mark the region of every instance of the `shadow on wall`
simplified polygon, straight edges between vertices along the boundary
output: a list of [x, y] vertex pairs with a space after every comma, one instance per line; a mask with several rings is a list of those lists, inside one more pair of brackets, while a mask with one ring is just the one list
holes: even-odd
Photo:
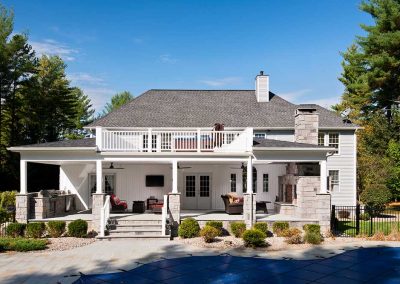
[[[39, 191], [43, 189], [59, 189], [59, 179], [60, 167], [57, 165], [52, 165], [35, 163], [31, 163], [27, 162], [27, 176], [28, 192], [35, 192]], [[15, 189], [18, 191], [20, 189]]]

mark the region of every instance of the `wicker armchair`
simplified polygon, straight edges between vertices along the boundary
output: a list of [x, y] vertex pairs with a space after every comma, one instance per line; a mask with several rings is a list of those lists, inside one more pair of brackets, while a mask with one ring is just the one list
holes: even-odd
[[221, 195], [221, 197], [223, 200], [225, 207], [225, 212], [230, 215], [237, 214], [242, 214], [243, 212], [243, 201], [239, 202], [230, 202], [230, 199], [228, 195]]

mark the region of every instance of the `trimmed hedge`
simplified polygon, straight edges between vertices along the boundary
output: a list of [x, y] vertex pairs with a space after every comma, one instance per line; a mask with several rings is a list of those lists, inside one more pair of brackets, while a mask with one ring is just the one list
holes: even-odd
[[265, 237], [266, 239], [266, 234], [265, 234], [261, 231], [257, 229], [249, 229], [251, 230], [246, 230], [243, 234], [243, 238], [245, 245], [245, 246], [254, 247], [261, 247], [266, 246]]
[[47, 224], [47, 231], [50, 236], [50, 237], [57, 238], [63, 235], [65, 231], [66, 226], [66, 222], [64, 221], [49, 221]]
[[221, 221], [207, 221], [206, 224], [206, 226], [209, 226], [214, 228], [218, 230], [219, 232], [218, 236], [222, 236], [223, 232], [223, 222]]
[[268, 235], [268, 224], [265, 222], [256, 222], [253, 227], [253, 229], [255, 229], [259, 230], [265, 234], [267, 237]]
[[220, 235], [221, 230], [216, 228], [209, 225], [206, 225], [205, 227], [201, 229], [200, 234], [201, 238], [202, 236], [203, 238], [206, 243], [210, 243], [214, 241], [216, 237]]
[[28, 223], [26, 227], [26, 236], [30, 238], [38, 238], [42, 237], [45, 231], [45, 223], [39, 222], [36, 222], [32, 223]]
[[280, 237], [283, 236], [285, 230], [289, 229], [289, 223], [287, 222], [274, 222], [273, 225], [273, 233]]
[[183, 220], [178, 229], [178, 235], [183, 238], [191, 238], [196, 237], [199, 235], [200, 229], [199, 223], [193, 218], [187, 218]]
[[317, 234], [321, 234], [321, 232], [320, 225], [318, 224], [306, 224], [303, 226], [303, 230], [306, 232], [314, 233]]
[[361, 213], [360, 215], [360, 219], [364, 221], [369, 221], [371, 218], [369, 213]]
[[312, 244], [320, 244], [323, 240], [322, 236], [321, 235], [314, 232], [306, 232], [304, 237], [304, 241], [307, 243]]
[[87, 236], [88, 225], [87, 221], [80, 219], [73, 221], [72, 222], [68, 224], [68, 235], [72, 237], [75, 237], [82, 238]]
[[7, 225], [6, 230], [6, 235], [10, 237], [20, 237], [24, 235], [24, 231], [26, 227], [26, 224], [20, 223], [11, 223]]
[[37, 239], [15, 238], [0, 238], [0, 251], [17, 251], [22, 252], [38, 250], [42, 250], [46, 249], [47, 244], [47, 240], [43, 239]]
[[302, 233], [300, 229], [296, 228], [290, 228], [284, 231], [285, 238], [285, 242], [289, 244], [300, 244], [303, 242], [302, 237]]
[[232, 222], [230, 225], [231, 232], [232, 232], [234, 236], [238, 238], [242, 237], [242, 236], [246, 229], [246, 224], [244, 222], [240, 222], [240, 221], [238, 222]]

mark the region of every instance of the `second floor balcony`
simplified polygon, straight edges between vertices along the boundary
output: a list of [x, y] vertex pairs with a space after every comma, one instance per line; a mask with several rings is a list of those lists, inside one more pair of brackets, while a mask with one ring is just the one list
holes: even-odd
[[200, 129], [180, 130], [145, 129], [135, 130], [105, 129], [107, 128], [96, 127], [96, 144], [99, 150], [106, 152], [242, 152], [251, 151], [253, 140], [253, 129], [249, 128], [231, 131], [216, 131]]

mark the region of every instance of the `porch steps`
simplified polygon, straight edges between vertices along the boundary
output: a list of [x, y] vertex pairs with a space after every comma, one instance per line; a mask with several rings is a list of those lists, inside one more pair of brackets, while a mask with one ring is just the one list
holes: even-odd
[[144, 215], [143, 218], [137, 217], [133, 219], [129, 218], [121, 218], [111, 217], [107, 226], [108, 231], [104, 237], [99, 236], [96, 238], [100, 240], [127, 239], [170, 239], [170, 235], [162, 235], [162, 225], [161, 216], [157, 216], [157, 218], [147, 218]]

